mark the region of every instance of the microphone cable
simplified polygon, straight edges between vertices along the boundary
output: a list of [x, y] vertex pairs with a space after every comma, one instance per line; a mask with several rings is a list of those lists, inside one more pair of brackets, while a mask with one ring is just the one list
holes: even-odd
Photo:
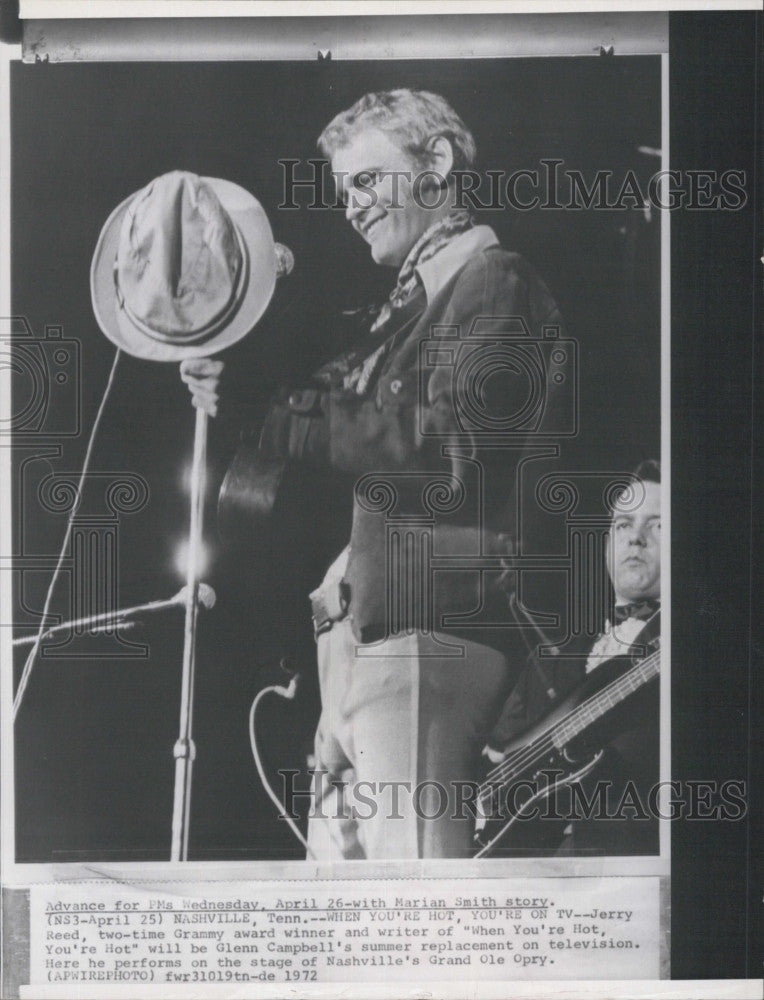
[[278, 810], [280, 817], [284, 819], [295, 836], [305, 848], [308, 856], [316, 860], [315, 855], [302, 833], [292, 818], [287, 814], [285, 806], [276, 793], [267, 778], [257, 744], [256, 727], [256, 717], [257, 709], [261, 701], [267, 694], [274, 693], [290, 700], [294, 699], [297, 687], [298, 675], [294, 674], [291, 679], [288, 686], [276, 685], [271, 685], [264, 688], [255, 696], [249, 712], [249, 736], [252, 755], [262, 784], [267, 794]]
[[43, 610], [35, 640], [25, 662], [13, 704], [13, 720], [15, 721], [27, 688], [46, 628], [46, 620], [48, 616], [53, 592], [61, 570], [70, 539], [75, 515], [81, 499], [85, 480], [89, 467], [96, 435], [113, 383], [121, 351], [117, 348], [104, 391], [91, 430], [76, 490], [76, 498], [68, 517], [64, 538], [55, 568], [48, 587]]

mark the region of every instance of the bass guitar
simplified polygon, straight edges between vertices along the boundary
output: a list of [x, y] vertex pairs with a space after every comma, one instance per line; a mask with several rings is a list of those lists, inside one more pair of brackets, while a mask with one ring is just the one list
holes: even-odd
[[578, 749], [592, 735], [602, 740], [602, 733], [608, 722], [612, 723], [620, 708], [629, 709], [635, 696], [658, 678], [660, 669], [660, 645], [658, 636], [646, 644], [650, 652], [637, 662], [623, 668], [623, 657], [609, 661], [593, 671], [579, 687], [564, 699], [539, 723], [510, 744], [501, 763], [491, 770], [478, 788], [476, 796], [476, 830], [474, 839], [478, 849], [474, 857], [485, 857], [501, 842], [517, 822], [534, 814], [534, 809], [558, 790], [587, 776], [601, 760], [604, 750]]

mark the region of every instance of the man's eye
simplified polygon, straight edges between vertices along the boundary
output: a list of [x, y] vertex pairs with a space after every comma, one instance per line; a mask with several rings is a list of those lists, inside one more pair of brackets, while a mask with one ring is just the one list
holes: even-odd
[[356, 186], [363, 188], [364, 187], [372, 187], [379, 181], [379, 173], [376, 171], [365, 171], [358, 175], [356, 179]]

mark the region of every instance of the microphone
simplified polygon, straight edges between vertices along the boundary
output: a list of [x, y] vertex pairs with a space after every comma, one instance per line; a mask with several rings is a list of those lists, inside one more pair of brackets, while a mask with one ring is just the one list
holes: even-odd
[[295, 263], [294, 256], [290, 248], [283, 244], [276, 242], [274, 245], [274, 251], [276, 259], [276, 271], [277, 277], [281, 277], [288, 276], [293, 271]]
[[[126, 619], [139, 614], [156, 612], [176, 606], [185, 606], [188, 590], [186, 585], [171, 598], [146, 603], [65, 622], [54, 626], [44, 631], [40, 639], [46, 639], [62, 631], [89, 625], [91, 633], [130, 624]], [[198, 588], [198, 602], [207, 610], [211, 610], [216, 604], [216, 593], [210, 585], [199, 581]], [[25, 636], [13, 639], [13, 646], [30, 645], [35, 642], [37, 636]]]

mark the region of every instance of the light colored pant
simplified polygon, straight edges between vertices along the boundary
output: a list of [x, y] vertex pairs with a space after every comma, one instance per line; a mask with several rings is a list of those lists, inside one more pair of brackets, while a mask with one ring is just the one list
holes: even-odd
[[[473, 821], [460, 799], [470, 798], [464, 783], [476, 781], [480, 748], [504, 701], [508, 677], [506, 661], [500, 652], [471, 641], [438, 635], [408, 634], [363, 647], [358, 644], [346, 618], [318, 637], [318, 665], [323, 710], [315, 739], [316, 769], [307, 841], [319, 860], [465, 857], [471, 853]], [[408, 783], [410, 791], [400, 784], [396, 810], [391, 787], [382, 782]], [[443, 655], [459, 649], [462, 655]], [[437, 782], [442, 791], [425, 782]], [[341, 790], [336, 782], [348, 782]]]

